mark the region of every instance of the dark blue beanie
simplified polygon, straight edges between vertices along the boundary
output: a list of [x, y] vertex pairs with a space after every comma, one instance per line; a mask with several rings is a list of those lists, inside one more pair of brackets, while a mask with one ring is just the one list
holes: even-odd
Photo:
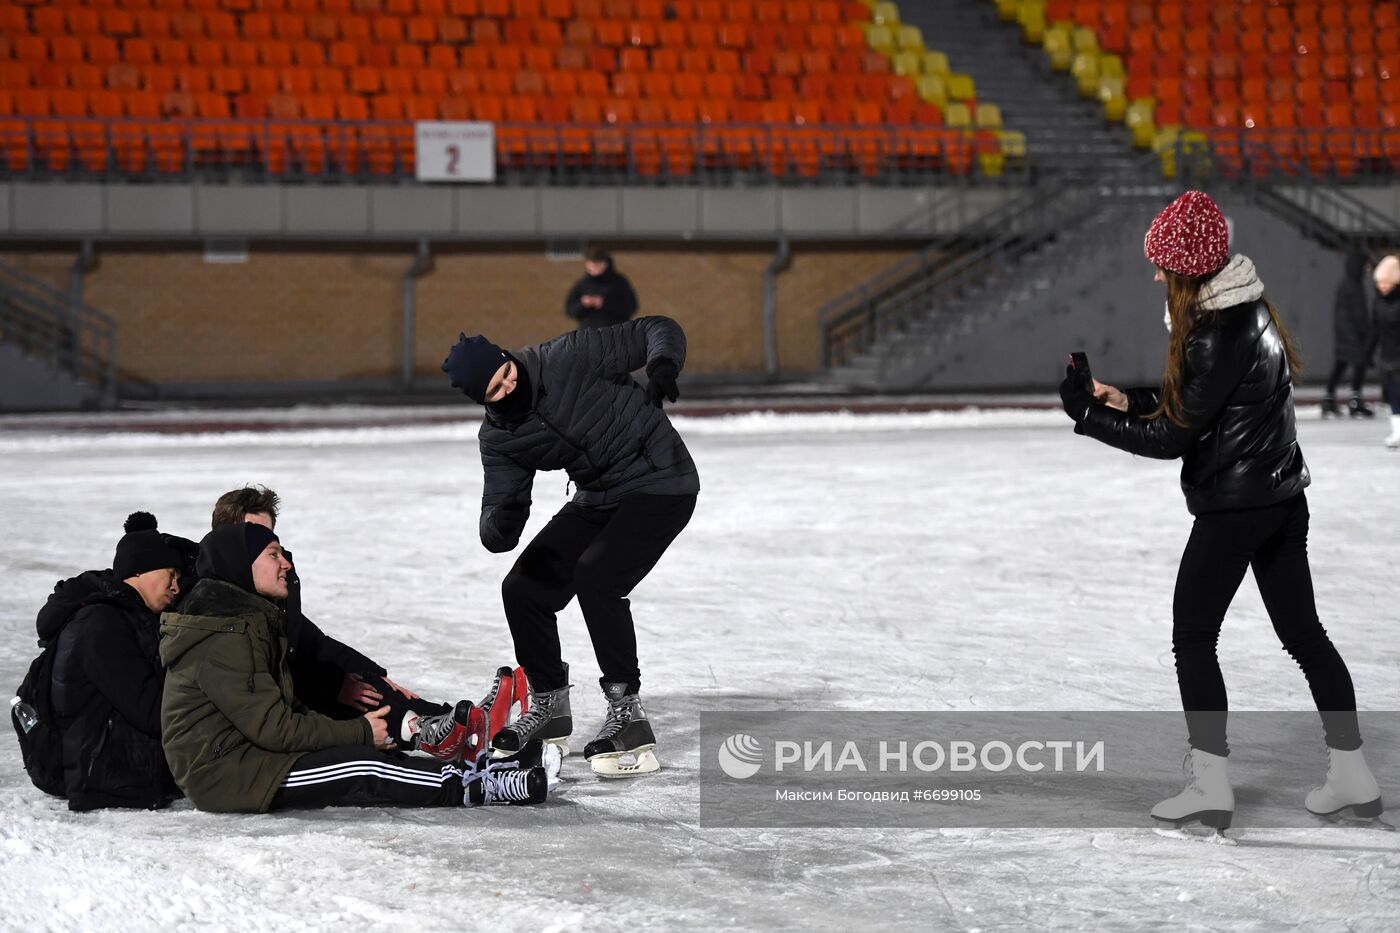
[[452, 387], [456, 388], [479, 404], [484, 404], [487, 387], [492, 377], [499, 368], [508, 361], [507, 353], [480, 334], [467, 339], [466, 334], [460, 334], [459, 339], [440, 368], [449, 375]]

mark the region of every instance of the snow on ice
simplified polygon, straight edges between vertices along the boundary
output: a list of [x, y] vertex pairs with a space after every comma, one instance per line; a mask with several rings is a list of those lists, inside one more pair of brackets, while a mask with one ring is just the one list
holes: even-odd
[[[1371, 827], [1253, 830], [1242, 807], [1228, 848], [1159, 837], [1148, 824], [1128, 830], [711, 830], [698, 825], [698, 712], [703, 709], [1177, 709], [1169, 634], [1172, 580], [1190, 525], [1171, 464], [1137, 460], [1074, 436], [1058, 411], [1001, 411], [896, 415], [754, 415], [677, 421], [700, 467], [703, 490], [694, 521], [634, 596], [646, 701], [660, 740], [661, 774], [629, 782], [598, 782], [577, 755], [566, 760], [564, 788], [543, 808], [437, 811], [336, 810], [262, 816], [202, 815], [183, 803], [167, 811], [73, 814], [29, 785], [13, 741], [0, 757], [0, 924], [5, 930], [290, 930], [848, 929], [854, 916], [902, 929], [1064, 929], [1395, 930], [1400, 917], [1400, 835]], [[217, 494], [248, 481], [274, 486], [285, 500], [279, 532], [296, 553], [310, 618], [387, 665], [392, 677], [431, 696], [476, 698], [511, 651], [498, 590], [513, 555], [489, 555], [475, 540], [481, 473], [471, 422], [357, 428], [366, 410], [225, 415], [231, 425], [280, 419], [279, 431], [169, 434], [171, 416], [125, 417], [119, 433], [37, 430], [24, 418], [0, 424], [0, 612], [0, 683], [16, 685], [34, 652], [33, 615], [59, 577], [108, 564], [124, 516], [139, 507], [155, 511], [164, 530], [199, 538]], [[1313, 471], [1311, 552], [1321, 615], [1350, 666], [1363, 710], [1400, 710], [1396, 569], [1400, 564], [1400, 456], [1384, 450], [1375, 424], [1304, 422], [1300, 438]], [[1235, 709], [1307, 709], [1303, 676], [1279, 648], [1252, 582], [1247, 579], [1227, 621], [1220, 648]], [[592, 654], [576, 607], [560, 617], [565, 656], [573, 662], [576, 753], [602, 719]], [[566, 499], [563, 474], [540, 476], [528, 536]], [[1162, 748], [1162, 792], [1179, 790], [1180, 747]], [[1400, 774], [1378, 774], [1385, 792], [1400, 804]]]

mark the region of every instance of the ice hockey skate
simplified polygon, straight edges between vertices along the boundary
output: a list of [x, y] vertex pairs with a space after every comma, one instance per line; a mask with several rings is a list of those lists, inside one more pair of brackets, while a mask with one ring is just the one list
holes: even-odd
[[457, 703], [451, 712], [420, 719], [412, 748], [446, 761], [456, 761], [462, 757], [474, 728], [474, 720], [481, 720], [481, 711], [469, 701], [463, 700]]
[[510, 768], [487, 765], [464, 776], [467, 806], [503, 805], [523, 805], [543, 803], [548, 797], [549, 783], [545, 768], [538, 765], [526, 768]]
[[1192, 748], [1183, 759], [1183, 769], [1189, 776], [1187, 786], [1180, 794], [1162, 801], [1152, 808], [1151, 815], [1156, 820], [1171, 824], [1178, 829], [1190, 824], [1198, 823], [1219, 832], [1230, 827], [1234, 806], [1233, 791], [1229, 782], [1227, 758]]
[[463, 759], [469, 761], [475, 760], [476, 756], [489, 747], [490, 738], [508, 721], [512, 704], [514, 679], [511, 667], [504, 666], [497, 668], [490, 688], [477, 707], [478, 714], [473, 718], [462, 754]]
[[521, 702], [522, 713], [519, 719], [505, 724], [492, 734], [491, 743], [493, 754], [499, 758], [511, 756], [522, 750], [530, 742], [536, 739], [559, 746], [561, 755], [567, 755], [567, 740], [572, 732], [572, 722], [568, 682], [568, 664], [564, 668], [566, 684], [558, 689], [540, 692], [530, 686]]
[[1378, 784], [1368, 766], [1360, 749], [1349, 751], [1329, 749], [1329, 767], [1325, 784], [1309, 792], [1305, 799], [1305, 805], [1309, 812], [1320, 817], [1355, 818], [1368, 820], [1378, 818], [1384, 809]]
[[655, 737], [637, 693], [627, 693], [627, 683], [604, 683], [603, 689], [608, 702], [607, 716], [595, 739], [585, 747], [585, 756], [595, 774], [605, 778], [622, 778], [657, 772], [661, 768], [654, 753]]

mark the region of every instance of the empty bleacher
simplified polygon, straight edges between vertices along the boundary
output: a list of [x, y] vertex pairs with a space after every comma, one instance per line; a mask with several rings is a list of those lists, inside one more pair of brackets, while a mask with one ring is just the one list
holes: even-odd
[[1003, 134], [998, 113], [914, 31], [900, 25], [896, 5], [843, 0], [180, 0], [67, 0], [43, 5], [0, 4], [0, 169], [13, 176], [98, 174], [154, 177], [220, 169], [264, 176], [413, 176], [415, 120], [475, 120], [496, 123], [497, 161], [503, 171], [681, 177], [710, 172], [749, 172], [780, 177], [887, 177], [898, 174], [1000, 172]]

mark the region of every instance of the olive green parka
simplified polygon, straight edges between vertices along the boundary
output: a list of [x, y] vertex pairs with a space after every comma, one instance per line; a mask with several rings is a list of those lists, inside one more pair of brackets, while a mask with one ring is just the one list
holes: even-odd
[[163, 745], [176, 782], [198, 809], [219, 812], [265, 812], [295, 761], [304, 754], [330, 747], [373, 744], [372, 726], [362, 717], [341, 722], [308, 710], [295, 698], [287, 661], [287, 644], [283, 611], [272, 602], [222, 579], [201, 579], [179, 610], [161, 616], [160, 657], [167, 670], [161, 713]]

